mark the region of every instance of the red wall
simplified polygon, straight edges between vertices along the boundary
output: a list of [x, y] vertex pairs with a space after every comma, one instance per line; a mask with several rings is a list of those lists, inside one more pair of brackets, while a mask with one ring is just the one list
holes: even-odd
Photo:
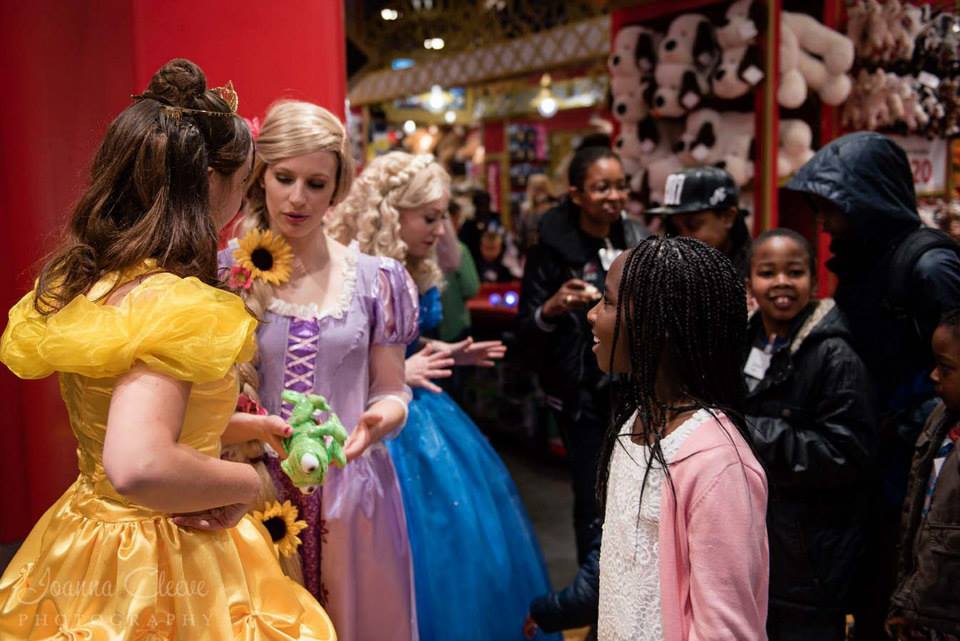
[[[0, 106], [0, 230], [0, 309], [7, 310], [30, 287], [39, 259], [55, 245], [86, 179], [87, 167], [108, 122], [129, 103], [129, 95], [143, 90], [155, 69], [172, 57], [190, 57], [204, 68], [213, 86], [232, 78], [240, 97], [240, 112], [247, 116], [261, 115], [276, 97], [294, 97], [317, 102], [342, 116], [346, 91], [343, 10], [338, 0], [284, 0], [281, 11], [276, 4], [238, 0], [228, 3], [199, 0], [32, 0], [28, 2], [0, 2], [0, 59], [4, 60], [0, 84], [5, 90]], [[75, 441], [68, 426], [54, 377], [41, 381], [21, 381], [0, 365], [0, 543], [19, 539], [76, 476]], [[6, 325], [6, 313], [0, 310], [0, 332]]]

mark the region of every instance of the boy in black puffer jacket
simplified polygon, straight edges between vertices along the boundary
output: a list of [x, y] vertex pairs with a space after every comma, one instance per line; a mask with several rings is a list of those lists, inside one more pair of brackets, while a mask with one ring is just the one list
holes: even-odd
[[842, 315], [832, 300], [811, 301], [815, 273], [811, 251], [805, 238], [789, 230], [774, 230], [761, 235], [753, 245], [749, 283], [759, 309], [750, 321], [751, 352], [744, 371], [749, 391], [745, 410], [759, 460], [765, 465], [769, 483], [768, 528], [770, 551], [770, 597], [767, 629], [770, 641], [842, 641], [845, 631], [845, 615], [850, 606], [851, 579], [862, 548], [866, 472], [873, 456], [875, 423], [872, 392], [864, 364], [850, 345], [850, 336]]

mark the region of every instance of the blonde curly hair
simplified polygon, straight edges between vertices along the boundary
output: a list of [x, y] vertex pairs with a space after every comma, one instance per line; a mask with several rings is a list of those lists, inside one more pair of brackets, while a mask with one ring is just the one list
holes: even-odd
[[[321, 151], [330, 151], [338, 158], [336, 184], [331, 204], [338, 204], [349, 193], [355, 170], [349, 141], [345, 128], [338, 118], [326, 109], [308, 102], [284, 100], [273, 104], [268, 110], [256, 141], [256, 158], [246, 195], [243, 213], [237, 232], [241, 237], [253, 228], [269, 229], [269, 214], [266, 207], [266, 196], [263, 180], [267, 166], [286, 159]], [[256, 279], [249, 289], [240, 292], [250, 310], [256, 317], [263, 319], [274, 294], [273, 287]], [[242, 392], [259, 403], [260, 378], [257, 370], [258, 354], [252, 361], [239, 365], [237, 369]], [[234, 460], [245, 461], [257, 460], [263, 453], [262, 444], [257, 440], [223, 448], [223, 457]], [[262, 463], [256, 463], [255, 467], [261, 476], [265, 504], [276, 499], [272, 480]], [[281, 557], [281, 564], [286, 574], [303, 583], [298, 554], [292, 557]]]
[[427, 257], [419, 258], [408, 255], [407, 246], [401, 237], [400, 210], [420, 207], [450, 195], [450, 176], [431, 154], [415, 155], [397, 151], [388, 153], [371, 161], [356, 180], [345, 200], [327, 213], [327, 232], [343, 244], [357, 239], [361, 251], [366, 254], [391, 257], [404, 264], [422, 293], [433, 287], [442, 285], [443, 277], [433, 250]]

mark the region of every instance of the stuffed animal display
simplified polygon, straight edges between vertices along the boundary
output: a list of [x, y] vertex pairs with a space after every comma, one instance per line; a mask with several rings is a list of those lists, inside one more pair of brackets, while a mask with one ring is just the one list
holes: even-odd
[[[305, 494], [311, 494], [322, 485], [330, 464], [343, 468], [347, 463], [343, 448], [348, 435], [336, 414], [332, 413], [331, 408], [324, 397], [313, 394], [304, 394], [289, 390], [284, 390], [281, 395], [283, 400], [294, 405], [287, 422], [293, 427], [293, 434], [282, 442], [288, 456], [281, 464], [282, 469], [296, 486]], [[327, 418], [321, 425], [316, 422], [319, 413], [327, 413]]]
[[856, 45], [858, 69], [852, 92], [842, 111], [842, 125], [847, 128], [891, 131], [903, 135], [910, 134], [931, 137], [947, 137], [960, 135], [960, 20], [956, 14], [948, 12], [935, 13], [929, 5], [915, 6], [895, 0], [880, 3], [875, 0], [857, 0], [848, 9], [847, 35]]
[[[744, 109], [743, 103], [728, 103], [750, 94], [766, 76], [758, 40], [767, 30], [767, 5], [760, 0], [736, 0], [725, 7], [722, 18], [712, 20], [702, 13], [682, 13], [667, 19], [659, 31], [643, 24], [623, 27], [615, 35], [608, 63], [611, 80], [611, 110], [620, 127], [613, 146], [622, 159], [631, 190], [647, 207], [662, 204], [665, 177], [683, 167], [709, 165], [725, 168], [740, 187], [748, 184], [755, 174], [755, 113], [729, 110], [731, 106]], [[853, 82], [848, 74], [854, 62], [853, 45], [846, 36], [824, 26], [808, 15], [786, 13], [781, 20], [780, 85], [777, 92], [781, 105], [799, 107], [813, 93], [829, 104], [839, 104], [847, 97]], [[794, 172], [813, 155], [811, 128], [801, 120], [781, 121], [777, 166], [780, 177]]]

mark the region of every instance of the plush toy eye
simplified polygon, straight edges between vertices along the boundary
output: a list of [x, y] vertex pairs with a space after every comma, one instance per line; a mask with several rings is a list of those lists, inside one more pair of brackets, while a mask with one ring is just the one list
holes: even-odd
[[317, 457], [309, 452], [302, 455], [300, 462], [301, 468], [308, 474], [313, 473], [319, 466], [319, 461]]
[[309, 485], [300, 488], [301, 493], [306, 495], [310, 495], [314, 493], [319, 487], [318, 485]]

